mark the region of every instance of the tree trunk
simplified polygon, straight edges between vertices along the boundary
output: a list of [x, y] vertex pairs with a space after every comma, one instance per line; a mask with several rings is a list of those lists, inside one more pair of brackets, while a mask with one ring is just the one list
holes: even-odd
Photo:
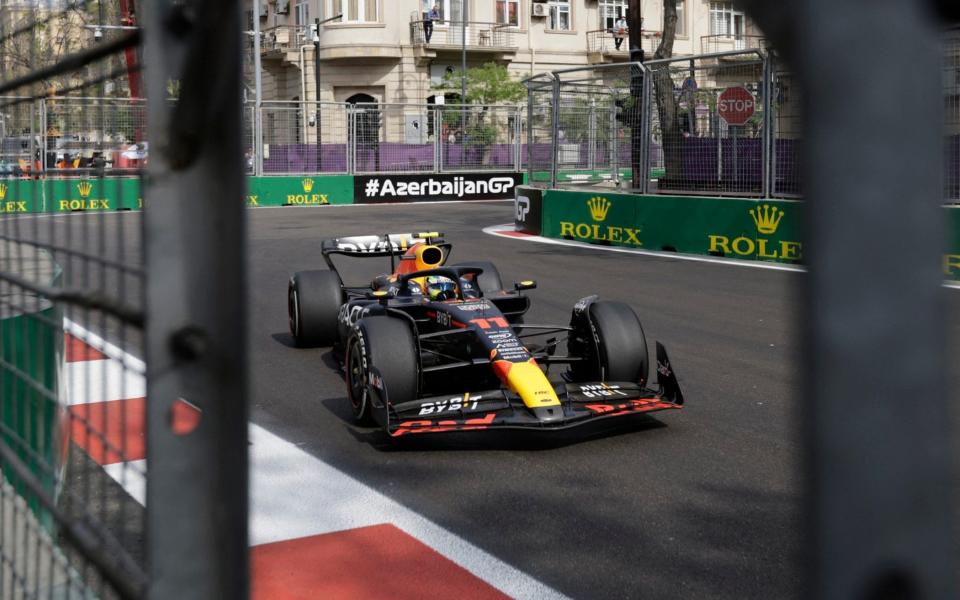
[[[642, 170], [641, 158], [643, 141], [642, 136], [642, 127], [643, 109], [642, 104], [643, 72], [638, 68], [631, 68], [631, 77], [630, 90], [632, 103], [629, 108], [629, 116], [627, 122], [630, 127], [630, 135], [632, 188], [638, 188], [646, 175]], [[642, 48], [642, 21], [641, 0], [629, 0], [627, 16], [630, 56], [630, 62], [644, 62], [644, 52]]]
[[[654, 71], [653, 78], [658, 115], [662, 138], [666, 174], [665, 178], [669, 185], [675, 185], [683, 180], [683, 168], [681, 148], [682, 137], [678, 115], [677, 99], [674, 93], [674, 86], [669, 67], [661, 66]], [[671, 58], [672, 54], [677, 22], [676, 0], [663, 0], [664, 24], [661, 41], [655, 53], [655, 59]]]

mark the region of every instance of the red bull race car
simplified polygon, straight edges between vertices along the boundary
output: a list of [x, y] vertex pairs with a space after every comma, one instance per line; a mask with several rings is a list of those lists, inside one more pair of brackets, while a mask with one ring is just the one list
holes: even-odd
[[[330, 269], [295, 272], [288, 285], [289, 328], [297, 346], [331, 346], [344, 367], [348, 398], [358, 423], [380, 426], [392, 437], [422, 433], [519, 428], [542, 430], [561, 429], [607, 418], [682, 407], [684, 400], [664, 346], [656, 344], [657, 389], [648, 389], [648, 351], [641, 323], [629, 305], [586, 297], [574, 304], [569, 325], [538, 325], [523, 322], [531, 301], [525, 292], [536, 287], [534, 281], [522, 281], [505, 290], [496, 267], [487, 261], [447, 265], [452, 245], [437, 232], [347, 237], [322, 241], [322, 256]], [[390, 271], [360, 286], [346, 286], [331, 257], [337, 256], [390, 258]], [[548, 378], [551, 366], [563, 367], [558, 382]]]

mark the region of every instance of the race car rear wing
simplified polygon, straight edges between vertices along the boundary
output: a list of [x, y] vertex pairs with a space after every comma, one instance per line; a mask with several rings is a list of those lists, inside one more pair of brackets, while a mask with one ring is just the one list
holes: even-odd
[[356, 236], [329, 239], [322, 242], [321, 249], [324, 255], [335, 254], [358, 257], [388, 257], [403, 253], [410, 247], [419, 242], [425, 242], [440, 246], [447, 249], [452, 248], [452, 244], [442, 241], [442, 233], [436, 232], [425, 232], [423, 233], [408, 233]]
[[452, 244], [442, 239], [443, 234], [439, 232], [423, 232], [419, 233], [404, 233], [345, 237], [325, 240], [321, 244], [321, 251], [325, 261], [331, 270], [338, 272], [331, 259], [331, 255], [338, 255], [369, 258], [374, 257], [390, 257], [391, 261], [390, 268], [391, 272], [395, 267], [395, 259], [416, 243], [424, 242], [440, 247], [443, 253], [444, 263], [452, 248]]

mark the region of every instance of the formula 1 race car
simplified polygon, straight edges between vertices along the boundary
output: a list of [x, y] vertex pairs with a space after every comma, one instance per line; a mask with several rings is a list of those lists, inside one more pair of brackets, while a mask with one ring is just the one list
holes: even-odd
[[[534, 281], [522, 281], [505, 291], [496, 267], [488, 261], [446, 265], [452, 246], [435, 233], [347, 237], [323, 241], [320, 250], [330, 270], [297, 271], [288, 284], [289, 326], [297, 346], [331, 346], [344, 367], [348, 398], [358, 423], [381, 426], [393, 437], [417, 433], [517, 428], [532, 429], [560, 429], [610, 417], [682, 407], [683, 397], [663, 345], [656, 343], [658, 390], [647, 389], [648, 353], [641, 322], [629, 305], [586, 297], [576, 303], [568, 326], [526, 324], [523, 320], [531, 302], [524, 292], [537, 286]], [[361, 287], [345, 286], [331, 256], [390, 258], [390, 272]], [[548, 380], [550, 365], [565, 365], [561, 383]], [[556, 353], [565, 341], [566, 355]]]

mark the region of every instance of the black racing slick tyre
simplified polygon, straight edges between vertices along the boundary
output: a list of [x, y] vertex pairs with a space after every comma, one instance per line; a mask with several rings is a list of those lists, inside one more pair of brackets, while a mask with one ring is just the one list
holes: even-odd
[[344, 301], [344, 296], [339, 279], [334, 271], [322, 270], [312, 270], [296, 272], [290, 280], [288, 287], [288, 314], [290, 331], [298, 347], [329, 346], [336, 342], [338, 333], [338, 316], [340, 308]]
[[584, 350], [587, 360], [576, 372], [577, 378], [585, 381], [589, 380], [635, 382], [646, 385], [649, 359], [645, 337], [639, 318], [630, 306], [619, 302], [598, 301], [590, 304], [588, 316], [597, 336], [596, 344], [589, 343]]
[[354, 417], [358, 424], [386, 426], [388, 410], [387, 405], [377, 406], [367, 387], [370, 380], [370, 368], [375, 367], [380, 376], [380, 382], [390, 403], [395, 405], [416, 399], [417, 393], [419, 368], [416, 344], [410, 326], [400, 318], [378, 315], [362, 318], [356, 323], [347, 341], [345, 366], [348, 395]]
[[478, 284], [483, 295], [488, 293], [497, 292], [503, 290], [502, 281], [498, 269], [492, 262], [486, 261], [477, 261], [466, 263], [458, 263], [453, 267], [475, 267], [483, 269], [483, 272], [478, 275]]

